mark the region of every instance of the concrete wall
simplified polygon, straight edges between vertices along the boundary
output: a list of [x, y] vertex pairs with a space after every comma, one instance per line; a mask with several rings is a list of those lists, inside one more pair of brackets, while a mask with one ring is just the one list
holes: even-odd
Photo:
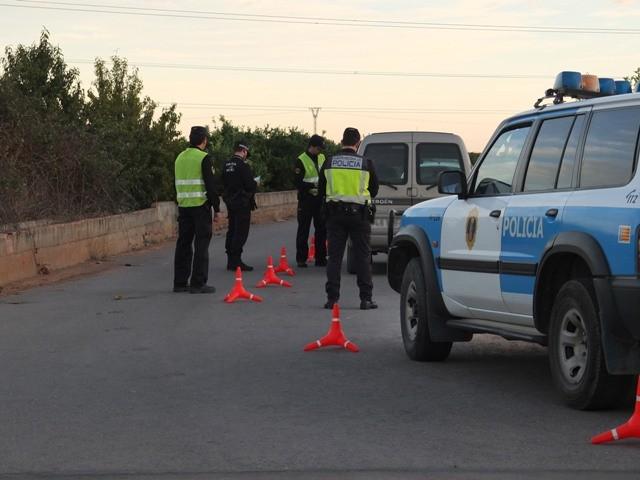
[[[101, 259], [109, 256], [140, 249], [152, 244], [166, 240], [175, 236], [177, 208], [173, 202], [162, 202], [149, 209], [123, 214], [77, 221], [69, 223], [55, 224], [40, 222], [22, 224], [15, 231], [0, 233], [0, 286], [82, 263], [91, 259]], [[290, 217], [296, 213], [296, 194], [292, 191], [257, 194], [258, 209], [254, 213], [252, 222], [280, 221]], [[226, 217], [216, 229], [220, 230], [226, 227]]]

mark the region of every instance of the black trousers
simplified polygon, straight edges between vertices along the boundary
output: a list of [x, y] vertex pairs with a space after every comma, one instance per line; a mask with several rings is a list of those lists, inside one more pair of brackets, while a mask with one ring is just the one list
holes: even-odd
[[208, 251], [213, 229], [211, 206], [206, 202], [202, 207], [179, 207], [178, 222], [178, 237], [176, 245], [174, 264], [174, 286], [181, 287], [189, 285], [189, 278], [191, 287], [200, 287], [206, 284], [208, 279], [209, 257]]
[[244, 209], [228, 209], [228, 229], [226, 237], [225, 246], [229, 265], [236, 267], [240, 264], [243, 248], [248, 238], [250, 228], [251, 216], [251, 208]]
[[370, 246], [371, 224], [359, 214], [331, 213], [327, 220], [327, 231], [329, 247], [329, 256], [327, 268], [327, 276], [326, 291], [328, 299], [338, 301], [340, 293], [341, 270], [347, 239], [351, 240], [354, 254], [357, 279], [361, 300], [368, 300], [372, 298], [373, 285], [370, 259], [371, 251]]
[[327, 255], [326, 246], [326, 231], [325, 216], [323, 210], [323, 202], [320, 198], [307, 195], [300, 199], [298, 203], [297, 215], [298, 225], [296, 239], [296, 262], [306, 262], [309, 252], [308, 241], [311, 223], [313, 219], [314, 229], [316, 256], [316, 264], [325, 264]]

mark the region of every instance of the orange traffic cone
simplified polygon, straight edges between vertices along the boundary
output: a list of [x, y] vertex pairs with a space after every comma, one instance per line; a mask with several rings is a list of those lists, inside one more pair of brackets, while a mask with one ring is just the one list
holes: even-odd
[[275, 269], [275, 273], [285, 273], [291, 276], [295, 276], [295, 272], [288, 263], [286, 252], [286, 248], [282, 246], [281, 250], [280, 263]]
[[262, 298], [247, 291], [243, 285], [242, 276], [242, 272], [240, 266], [236, 270], [235, 284], [231, 291], [225, 296], [224, 301], [227, 303], [232, 303], [239, 299], [246, 299], [257, 302], [262, 302]]
[[311, 262], [315, 261], [316, 252], [315, 243], [315, 236], [312, 236], [311, 238], [308, 255], [307, 262]]
[[288, 282], [277, 277], [274, 270], [272, 257], [270, 255], [268, 258], [267, 267], [263, 279], [255, 286], [258, 288], [263, 288], [269, 285], [278, 285], [291, 288], [292, 284]]
[[640, 438], [640, 377], [639, 379], [637, 389], [635, 407], [634, 412], [629, 420], [624, 424], [595, 436], [591, 440], [593, 445], [620, 440], [627, 438]]
[[317, 349], [321, 347], [336, 345], [336, 346], [340, 346], [352, 352], [359, 352], [359, 347], [347, 339], [342, 330], [340, 319], [340, 310], [337, 303], [333, 305], [332, 316], [332, 323], [329, 332], [322, 338], [305, 346], [303, 351], [309, 351]]

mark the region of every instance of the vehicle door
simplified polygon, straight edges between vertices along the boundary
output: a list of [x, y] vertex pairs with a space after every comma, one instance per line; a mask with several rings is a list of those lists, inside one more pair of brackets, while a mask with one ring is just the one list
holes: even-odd
[[502, 229], [502, 215], [513, 192], [515, 173], [531, 129], [531, 122], [503, 128], [497, 136], [473, 173], [470, 181], [468, 198], [458, 199], [448, 207], [443, 218], [441, 256], [438, 261], [442, 276], [443, 297], [447, 307], [452, 314], [469, 318], [500, 319], [505, 310], [500, 285], [499, 265]]
[[506, 322], [533, 327], [533, 297], [537, 267], [548, 243], [559, 233], [563, 220], [564, 209], [574, 185], [574, 168], [583, 134], [586, 114], [564, 113], [558, 116], [542, 118], [534, 125], [535, 138], [527, 160], [518, 171], [517, 193], [510, 198], [503, 219], [500, 265], [500, 282], [503, 299], [507, 308], [513, 315]]
[[380, 186], [378, 194], [373, 200], [377, 210], [374, 223], [372, 227], [372, 243], [377, 245], [382, 242], [386, 246], [388, 233], [387, 229], [389, 213], [392, 209], [400, 213], [396, 216], [398, 225], [395, 226], [394, 233], [399, 227], [399, 221], [402, 212], [412, 204], [412, 185], [410, 181], [411, 175], [412, 152], [410, 148], [411, 142], [411, 133], [400, 133], [395, 135], [393, 141], [381, 143], [369, 143], [364, 150], [363, 155], [373, 161]]

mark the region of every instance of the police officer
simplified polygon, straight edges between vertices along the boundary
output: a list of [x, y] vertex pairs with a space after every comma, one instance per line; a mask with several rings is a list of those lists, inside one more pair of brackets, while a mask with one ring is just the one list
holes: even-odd
[[319, 172], [325, 161], [325, 157], [321, 151], [325, 148], [324, 137], [314, 134], [310, 139], [306, 150], [297, 159], [295, 169], [295, 181], [298, 192], [298, 207], [297, 212], [298, 226], [296, 240], [296, 259], [298, 267], [306, 268], [308, 255], [308, 239], [311, 222], [313, 219], [314, 227], [315, 247], [316, 251], [315, 262], [316, 266], [326, 266], [326, 230], [322, 197], [318, 193]]
[[320, 170], [319, 189], [326, 201], [329, 254], [326, 289], [327, 297], [325, 308], [332, 308], [339, 298], [340, 290], [341, 267], [347, 239], [351, 240], [354, 256], [358, 285], [360, 293], [360, 308], [364, 310], [374, 309], [378, 306], [372, 299], [373, 286], [370, 259], [371, 252], [370, 245], [371, 223], [373, 219], [372, 198], [378, 194], [379, 185], [372, 161], [361, 156], [356, 153], [361, 141], [360, 133], [354, 128], [346, 128], [343, 134], [342, 150], [328, 159]]
[[175, 162], [175, 183], [178, 207], [178, 237], [176, 245], [174, 265], [174, 292], [209, 293], [215, 292], [215, 287], [207, 285], [209, 260], [208, 250], [212, 234], [212, 219], [211, 206], [214, 210], [213, 221], [218, 222], [220, 207], [213, 170], [212, 160], [205, 150], [208, 139], [208, 132], [204, 127], [196, 126], [191, 128], [189, 139], [190, 146], [179, 154]]
[[227, 207], [228, 215], [228, 228], [225, 245], [228, 260], [227, 265], [227, 270], [235, 270], [238, 266], [244, 271], [252, 271], [254, 268], [244, 263], [241, 258], [244, 246], [248, 237], [251, 218], [251, 211], [256, 208], [255, 199], [257, 184], [250, 166], [246, 161], [249, 156], [249, 148], [246, 141], [237, 141], [234, 146], [234, 152], [232, 158], [223, 164], [222, 181], [224, 188], [223, 199]]

